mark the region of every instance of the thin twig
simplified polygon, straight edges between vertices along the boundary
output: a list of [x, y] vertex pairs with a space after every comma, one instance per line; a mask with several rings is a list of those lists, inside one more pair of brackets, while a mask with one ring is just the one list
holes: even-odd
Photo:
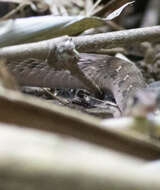
[[0, 21], [3, 21], [8, 19], [15, 15], [17, 12], [24, 8], [26, 8], [24, 7], [28, 4], [26, 3], [20, 3], [16, 8], [11, 11], [1, 18], [0, 17]]

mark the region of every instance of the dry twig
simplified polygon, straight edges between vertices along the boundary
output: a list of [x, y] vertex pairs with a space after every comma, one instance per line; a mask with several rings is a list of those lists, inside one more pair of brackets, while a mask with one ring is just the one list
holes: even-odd
[[[100, 49], [101, 48], [113, 48], [118, 46], [118, 47], [137, 42], [150, 41], [150, 42], [155, 41], [159, 41], [160, 39], [160, 26], [153, 26], [155, 27], [150, 27], [135, 29], [126, 30], [101, 34], [89, 35], [77, 37], [69, 37], [67, 38], [72, 40], [75, 45], [75, 48], [80, 52], [89, 52]], [[53, 51], [52, 58], [56, 58], [56, 54], [53, 50], [57, 45], [60, 41], [66, 39], [67, 37], [63, 37], [61, 38], [53, 39], [39, 42], [35, 43], [31, 43], [27, 44], [8, 47], [1, 48], [0, 51], [0, 57], [3, 57], [9, 59], [21, 59], [21, 58], [25, 59], [29, 57], [43, 59], [47, 58], [49, 52]]]

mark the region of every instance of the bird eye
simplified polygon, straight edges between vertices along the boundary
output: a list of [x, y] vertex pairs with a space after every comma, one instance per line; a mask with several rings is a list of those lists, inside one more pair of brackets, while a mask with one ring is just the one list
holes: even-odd
[[133, 105], [134, 105], [138, 103], [138, 98], [139, 97], [135, 96], [133, 98]]

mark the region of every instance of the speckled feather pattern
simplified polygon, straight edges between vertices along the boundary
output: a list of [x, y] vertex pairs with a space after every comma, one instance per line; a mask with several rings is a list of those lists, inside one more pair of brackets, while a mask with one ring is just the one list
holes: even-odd
[[[129, 97], [133, 96], [138, 89], [142, 89], [146, 87], [146, 84], [140, 71], [134, 64], [121, 60], [117, 58], [106, 55], [91, 54], [81, 53], [80, 56], [81, 57], [78, 63], [79, 67], [85, 74], [87, 78], [91, 80], [103, 90], [110, 89], [114, 96], [116, 101], [120, 108], [122, 112], [125, 110], [127, 101]], [[88, 87], [76, 78], [72, 76], [69, 71], [62, 70], [60, 71], [55, 71], [55, 69], [50, 67], [46, 62], [39, 60], [32, 59], [28, 59], [24, 61], [15, 62], [11, 62], [7, 63], [9, 69], [16, 77], [20, 84], [25, 85], [37, 86], [53, 88], [57, 87], [70, 88], [86, 88]]]

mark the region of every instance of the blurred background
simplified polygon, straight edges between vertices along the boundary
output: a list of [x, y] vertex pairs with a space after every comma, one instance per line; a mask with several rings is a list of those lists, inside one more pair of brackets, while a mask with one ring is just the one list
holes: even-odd
[[[105, 17], [107, 11], [106, 7], [110, 4], [117, 0], [78, 0], [80, 1], [72, 0], [25, 0], [27, 1], [19, 0], [0, 0], [0, 18], [11, 18], [24, 17], [44, 15], [52, 14], [55, 15], [61, 15], [65, 16], [70, 15], [93, 15], [103, 17]], [[127, 7], [120, 16], [114, 21], [119, 25], [124, 28], [133, 28], [149, 26], [155, 25], [159, 24], [159, 18], [160, 0], [135, 0], [135, 3]], [[122, 0], [118, 2], [130, 2]]]

